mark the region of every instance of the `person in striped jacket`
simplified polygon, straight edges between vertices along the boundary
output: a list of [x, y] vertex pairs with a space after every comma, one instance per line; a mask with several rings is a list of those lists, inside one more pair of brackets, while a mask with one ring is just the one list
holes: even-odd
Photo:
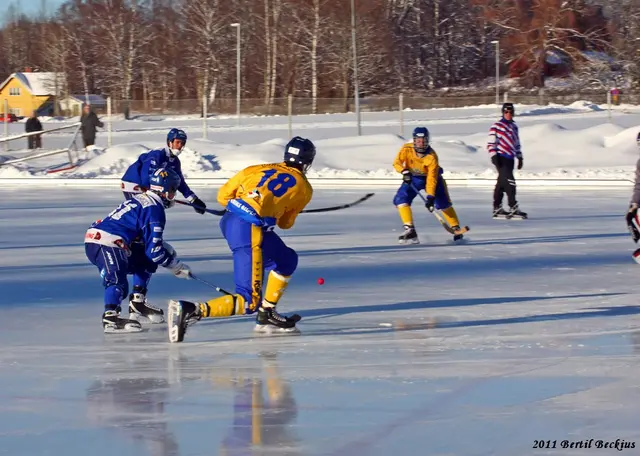
[[[502, 107], [502, 118], [493, 124], [490, 130], [487, 148], [492, 162], [498, 172], [498, 176], [494, 192], [493, 211], [493, 218], [504, 218], [508, 219], [517, 218], [525, 219], [528, 215], [520, 210], [516, 198], [516, 184], [513, 172], [516, 158], [518, 162], [517, 169], [522, 169], [523, 163], [518, 127], [513, 119], [515, 112], [513, 103], [504, 103]], [[502, 207], [503, 194], [506, 193], [510, 209], [506, 212]]]

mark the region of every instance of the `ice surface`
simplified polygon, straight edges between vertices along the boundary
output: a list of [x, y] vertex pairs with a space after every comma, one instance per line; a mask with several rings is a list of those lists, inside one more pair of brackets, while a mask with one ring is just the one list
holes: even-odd
[[[396, 240], [401, 231], [390, 190], [379, 190], [372, 200], [342, 212], [301, 215], [294, 229], [282, 236], [300, 254], [300, 266], [281, 304], [283, 313], [301, 312], [301, 336], [255, 337], [251, 317], [201, 322], [189, 329], [184, 344], [169, 344], [164, 324], [137, 335], [104, 335], [101, 330], [102, 290], [97, 270], [85, 259], [82, 241], [87, 225], [108, 213], [120, 200], [120, 190], [0, 189], [0, 455], [181, 455], [431, 455], [618, 454], [617, 450], [533, 450], [534, 440], [624, 440], [637, 446], [621, 454], [636, 454], [639, 443], [640, 353], [638, 270], [630, 255], [634, 248], [622, 218], [629, 198], [628, 191], [520, 191], [520, 203], [532, 218], [526, 221], [495, 221], [490, 218], [490, 191], [452, 187], [450, 192], [463, 223], [471, 226], [467, 244], [455, 245], [432, 216], [417, 204], [414, 213], [422, 245], [401, 247]], [[214, 217], [179, 206], [169, 211], [166, 238], [204, 280], [232, 288], [231, 259]], [[198, 282], [178, 280], [163, 270], [151, 280], [149, 299], [164, 308], [170, 298], [207, 299], [217, 294]], [[318, 190], [309, 208], [354, 201], [368, 189], [353, 191]], [[216, 188], [198, 188], [204, 201], [213, 201]]]

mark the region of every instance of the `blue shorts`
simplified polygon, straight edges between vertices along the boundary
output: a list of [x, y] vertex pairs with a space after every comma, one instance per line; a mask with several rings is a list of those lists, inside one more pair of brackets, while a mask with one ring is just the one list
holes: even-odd
[[[439, 210], [443, 210], [452, 206], [452, 204], [445, 181], [440, 174], [437, 182], [435, 195], [435, 208]], [[417, 195], [416, 191], [407, 183], [403, 183], [397, 192], [393, 200], [393, 204], [397, 206], [402, 205], [408, 205], [410, 206]], [[419, 190], [424, 190], [426, 185], [426, 177], [418, 176], [412, 176], [412, 183], [415, 188]]]
[[270, 228], [260, 227], [251, 224], [227, 211], [220, 221], [220, 228], [233, 254], [235, 289], [237, 294], [241, 295], [247, 304], [246, 313], [254, 312], [260, 305], [262, 297], [264, 273], [273, 270], [283, 276], [289, 276], [293, 274], [298, 264], [298, 256], [296, 252], [285, 244], [279, 236]]
[[85, 243], [85, 253], [90, 262], [99, 269], [105, 291], [105, 306], [117, 306], [129, 292], [128, 274], [134, 274], [134, 285], [146, 287], [151, 276], [157, 269], [157, 265], [147, 257], [143, 244], [132, 243], [130, 257], [122, 248], [111, 247], [93, 243]]

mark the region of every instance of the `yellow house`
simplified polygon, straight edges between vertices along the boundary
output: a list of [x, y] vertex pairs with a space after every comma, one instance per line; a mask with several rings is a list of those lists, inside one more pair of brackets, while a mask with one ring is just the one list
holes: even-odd
[[55, 97], [55, 95], [61, 93], [65, 84], [65, 77], [63, 73], [47, 72], [18, 72], [10, 75], [0, 86], [0, 112], [4, 113], [6, 104], [8, 101], [8, 112], [20, 116], [30, 116], [35, 109], [39, 115], [52, 115]]

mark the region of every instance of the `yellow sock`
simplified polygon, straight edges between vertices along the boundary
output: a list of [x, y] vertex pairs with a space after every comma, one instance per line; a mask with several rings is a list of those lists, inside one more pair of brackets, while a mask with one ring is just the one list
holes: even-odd
[[457, 214], [453, 206], [450, 207], [442, 211], [445, 219], [447, 222], [451, 227], [460, 225]]
[[405, 204], [397, 206], [400, 217], [402, 221], [403, 225], [413, 225], [413, 219], [411, 207]]
[[217, 298], [210, 300], [205, 303], [199, 303], [202, 318], [220, 318], [229, 317], [235, 315], [244, 315], [245, 309], [243, 296], [238, 295], [224, 295]]
[[284, 276], [279, 274], [274, 271], [271, 271], [268, 278], [266, 288], [264, 294], [264, 300], [273, 305], [274, 306], [276, 305], [287, 287], [291, 276]]

